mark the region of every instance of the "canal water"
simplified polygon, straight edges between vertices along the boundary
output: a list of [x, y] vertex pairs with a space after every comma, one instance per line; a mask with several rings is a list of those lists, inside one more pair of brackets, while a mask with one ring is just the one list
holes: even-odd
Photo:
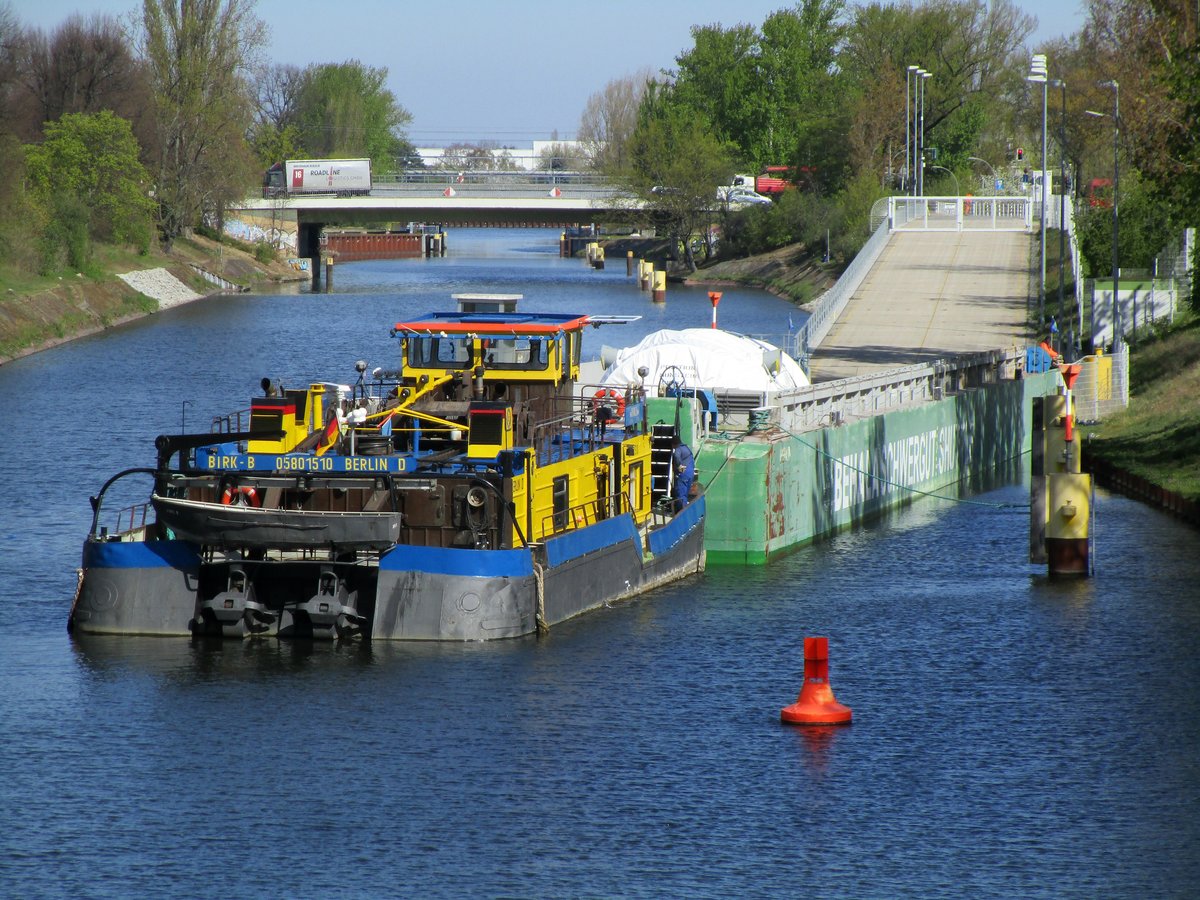
[[[442, 307], [451, 292], [524, 292], [528, 308], [647, 316], [620, 336], [595, 335], [616, 347], [660, 326], [706, 325], [711, 312], [705, 292], [672, 287], [665, 308], [655, 308], [617, 271], [595, 272], [556, 256], [555, 234], [495, 231], [452, 235], [447, 259], [348, 264], [336, 270], [336, 292], [235, 296], [200, 302], [0, 367], [0, 584], [0, 895], [16, 897], [739, 896], [1194, 896], [1200, 888], [1200, 556], [1197, 532], [1137, 503], [1099, 492], [1095, 578], [1054, 582], [1027, 561], [1027, 484], [1004, 485], [965, 504], [931, 498], [761, 568], [723, 568], [564, 624], [545, 637], [476, 645], [196, 643], [183, 639], [69, 638], [64, 629], [92, 493], [118, 468], [151, 463], [153, 436], [243, 406], [264, 374], [291, 384], [350, 378], [356, 358], [387, 367], [395, 355], [386, 328], [407, 316]], [[778, 713], [801, 688], [803, 636], [829, 636], [832, 686], [855, 720], [843, 729], [782, 727]], [[790, 306], [758, 291], [729, 290], [718, 311], [729, 329], [784, 333]]]

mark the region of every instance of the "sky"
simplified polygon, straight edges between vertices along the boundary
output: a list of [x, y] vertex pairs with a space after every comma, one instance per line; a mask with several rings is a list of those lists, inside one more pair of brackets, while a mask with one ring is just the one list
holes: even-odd
[[[270, 28], [269, 60], [298, 65], [354, 59], [389, 72], [388, 85], [401, 105], [412, 114], [407, 136], [416, 146], [439, 146], [456, 142], [493, 141], [503, 146], [528, 146], [532, 140], [573, 139], [587, 100], [610, 82], [646, 68], [656, 71], [673, 67], [675, 56], [692, 46], [690, 30], [693, 25], [760, 25], [771, 12], [794, 6], [792, 0], [609, 0], [588, 4], [562, 0], [456, 0], [444, 3], [403, 0], [349, 0], [315, 3], [304, 0], [257, 0], [256, 13]], [[136, 0], [7, 0], [21, 23], [50, 32], [73, 13], [103, 12], [124, 18], [142, 7]], [[1016, 0], [1017, 5], [1040, 20], [1030, 44], [1074, 33], [1084, 25], [1083, 0]]]

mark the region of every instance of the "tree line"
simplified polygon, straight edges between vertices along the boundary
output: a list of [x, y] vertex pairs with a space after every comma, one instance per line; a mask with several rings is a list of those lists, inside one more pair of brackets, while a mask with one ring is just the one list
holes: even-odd
[[[578, 126], [582, 152], [564, 144], [550, 150], [540, 166], [594, 169], [623, 183], [677, 243], [690, 266], [696, 236], [710, 235], [716, 191], [735, 173], [757, 174], [767, 166], [785, 166], [802, 185], [761, 208], [718, 210], [721, 253], [743, 255], [791, 244], [828, 244], [835, 261], [849, 259], [864, 239], [871, 204], [903, 188], [907, 108], [916, 106], [909, 66], [924, 68], [922, 142], [938, 166], [926, 171], [926, 192], [990, 193], [994, 180], [1017, 181], [1040, 163], [1043, 88], [1027, 81], [1031, 50], [1047, 55], [1047, 169], [1065, 164], [1073, 190], [1112, 172], [1114, 133], [1121, 167], [1121, 258], [1123, 266], [1145, 266], [1173, 229], [1192, 223], [1200, 200], [1200, 51], [1195, 0], [1087, 0], [1085, 26], [1076, 34], [1030, 48], [1035, 21], [1009, 0], [926, 0], [912, 4], [803, 0], [755, 25], [697, 25], [669, 71], [639, 71], [609, 83], [588, 99]], [[129, 21], [77, 14], [49, 33], [23, 26], [9, 3], [0, 1], [0, 158], [9, 177], [0, 181], [0, 265], [28, 273], [86, 269], [95, 242], [115, 242], [146, 250], [155, 240], [168, 244], [203, 222], [220, 223], [225, 207], [255, 189], [263, 169], [285, 158], [370, 157], [378, 174], [422, 164], [404, 132], [412, 117], [386, 86], [388, 71], [355, 60], [298, 67], [264, 60], [267, 33], [250, 0], [145, 0]], [[466, 169], [515, 167], [508, 150], [483, 142], [448, 147], [442, 165]], [[1105, 272], [1111, 217], [1086, 206], [1081, 223], [1086, 264]], [[1091, 113], [1110, 110], [1110, 82], [1120, 82], [1120, 127]], [[634, 210], [614, 208], [611, 217], [634, 216]]]
[[155, 239], [166, 245], [203, 223], [221, 223], [225, 207], [252, 192], [266, 167], [287, 157], [370, 157], [382, 172], [413, 151], [402, 132], [411, 117], [386, 86], [387, 71], [354, 60], [297, 67], [272, 65], [261, 57], [268, 35], [250, 0], [143, 0], [140, 11], [125, 23], [105, 15], [74, 15], [49, 33], [23, 26], [9, 3], [0, 3], [0, 162], [8, 176], [0, 182], [0, 263], [14, 273], [86, 272], [96, 243], [126, 244], [145, 252]]
[[[1087, 113], [1113, 110], [1112, 81], [1119, 82], [1120, 245], [1122, 266], [1148, 267], [1171, 233], [1194, 223], [1200, 204], [1200, 53], [1195, 0], [1087, 0], [1085, 26], [1077, 33], [1030, 48], [1036, 20], [1008, 0], [931, 0], [910, 4], [803, 0], [754, 24], [694, 26], [691, 45], [677, 55], [673, 69], [618, 78], [588, 100], [579, 131], [600, 168], [623, 178], [635, 195], [658, 212], [660, 221], [686, 254], [706, 220], [693, 214], [697, 206], [711, 206], [715, 191], [734, 172], [760, 173], [766, 165], [786, 166], [805, 189], [787, 192], [769, 206], [726, 212], [720, 221], [722, 250], [738, 256], [795, 243], [824, 244], [829, 234], [833, 256], [847, 261], [866, 238], [870, 206], [884, 195], [903, 192], [907, 120], [914, 124], [917, 95], [909, 66], [924, 68], [922, 141], [934, 166], [925, 172], [926, 193], [992, 193], [998, 179], [1009, 189], [1041, 167], [1042, 85], [1028, 82], [1032, 52], [1047, 56], [1046, 166], [1056, 177], [1064, 166], [1069, 190], [1081, 195], [1088, 183], [1113, 176], [1113, 122]], [[1083, 205], [1080, 222], [1085, 270], [1108, 272], [1111, 210]]]

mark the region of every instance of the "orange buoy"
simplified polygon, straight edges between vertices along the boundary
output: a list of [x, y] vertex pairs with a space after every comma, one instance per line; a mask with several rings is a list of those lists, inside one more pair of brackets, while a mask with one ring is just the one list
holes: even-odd
[[804, 642], [805, 662], [805, 679], [797, 702], [781, 709], [781, 721], [788, 724], [807, 725], [835, 725], [850, 724], [852, 715], [852, 710], [836, 701], [828, 678], [828, 639], [824, 637], [806, 637]]

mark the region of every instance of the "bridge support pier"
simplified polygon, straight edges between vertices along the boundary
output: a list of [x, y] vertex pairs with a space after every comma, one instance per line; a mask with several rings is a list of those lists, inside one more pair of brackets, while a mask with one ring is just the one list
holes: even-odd
[[321, 266], [322, 262], [320, 240], [323, 223], [308, 223], [300, 222], [297, 228], [297, 256], [309, 259], [312, 290], [319, 290], [321, 285]]

